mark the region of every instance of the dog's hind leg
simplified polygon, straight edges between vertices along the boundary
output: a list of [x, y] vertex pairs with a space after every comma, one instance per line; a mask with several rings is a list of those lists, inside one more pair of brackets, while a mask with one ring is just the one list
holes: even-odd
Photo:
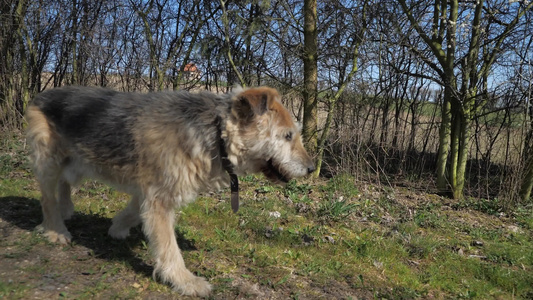
[[[65, 244], [69, 243], [71, 239], [71, 235], [64, 224], [63, 219], [63, 210], [60, 206], [64, 200], [56, 199], [56, 188], [60, 185], [58, 182], [60, 172], [54, 170], [54, 167], [49, 167], [47, 171], [37, 172], [37, 179], [40, 185], [42, 196], [41, 204], [43, 215], [43, 220], [42, 224], [38, 226], [38, 230], [43, 232], [50, 242], [57, 242]], [[61, 196], [65, 190], [58, 192]], [[65, 186], [61, 186], [60, 189], [65, 189]], [[68, 212], [68, 208], [65, 212]]]
[[[64, 224], [61, 210], [59, 200], [56, 196], [59, 181], [62, 170], [62, 164], [65, 158], [64, 154], [60, 151], [59, 140], [59, 136], [55, 131], [54, 127], [50, 125], [45, 115], [36, 106], [29, 106], [26, 116], [28, 123], [28, 127], [27, 140], [32, 149], [31, 156], [36, 178], [39, 183], [42, 194], [42, 198], [41, 203], [43, 215], [43, 223], [36, 228], [43, 232], [50, 242], [54, 242], [67, 243], [71, 241], [71, 236]], [[64, 196], [65, 187], [61, 185], [59, 194]], [[68, 212], [68, 207], [64, 212]]]
[[131, 200], [126, 208], [113, 218], [112, 225], [109, 229], [108, 234], [112, 237], [116, 239], [125, 239], [129, 234], [131, 228], [141, 223], [140, 210], [140, 196], [137, 195], [133, 195]]
[[143, 223], [143, 230], [149, 241], [149, 245], [156, 260], [156, 264], [154, 270], [154, 275], [158, 275], [162, 280], [171, 284], [173, 288], [185, 295], [202, 296], [207, 296], [211, 290], [211, 286], [204, 278], [195, 276], [186, 267], [176, 240], [174, 229], [174, 222], [175, 214], [173, 205], [164, 202], [157, 199], [146, 199], [141, 206], [141, 216]]
[[71, 218], [74, 212], [74, 205], [71, 199], [71, 187], [69, 183], [62, 179], [58, 181], [57, 188], [58, 197], [59, 205], [61, 213], [62, 220], [67, 220]]

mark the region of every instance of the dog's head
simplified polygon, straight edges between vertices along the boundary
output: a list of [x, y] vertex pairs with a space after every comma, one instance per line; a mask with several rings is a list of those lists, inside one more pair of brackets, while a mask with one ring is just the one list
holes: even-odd
[[293, 178], [304, 176], [315, 170], [314, 162], [308, 154], [303, 145], [300, 133], [300, 128], [296, 125], [288, 111], [281, 102], [281, 97], [275, 89], [264, 87], [253, 88], [238, 92], [233, 98], [232, 107], [232, 122], [227, 128], [230, 133], [230, 145], [228, 155], [235, 167], [235, 171], [239, 174], [254, 173], [261, 172], [273, 182], [282, 183], [286, 182]]

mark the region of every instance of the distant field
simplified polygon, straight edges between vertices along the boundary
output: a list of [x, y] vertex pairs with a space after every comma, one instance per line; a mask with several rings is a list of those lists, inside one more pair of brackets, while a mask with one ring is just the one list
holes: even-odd
[[[397, 145], [400, 151], [407, 150], [414, 127], [414, 150], [438, 153], [439, 141], [439, 131], [441, 120], [441, 113], [440, 108], [435, 102], [421, 102], [416, 112], [415, 127], [411, 124], [412, 112], [403, 106], [399, 115], [399, 125], [396, 130], [394, 106], [390, 107], [386, 116], [387, 126], [383, 125], [384, 113], [377, 103], [355, 107], [347, 105], [343, 108], [337, 107], [333, 129], [338, 129], [330, 132], [330, 139], [337, 142], [353, 142], [355, 138], [366, 142], [370, 141], [383, 147], [391, 147], [393, 138], [397, 134]], [[520, 160], [527, 128], [524, 123], [524, 114], [517, 111], [513, 112], [511, 117], [505, 115], [503, 110], [485, 114], [476, 121], [472, 121], [471, 130], [471, 139], [469, 157], [473, 159], [490, 158], [491, 162], [497, 164], [516, 165]], [[326, 106], [321, 106], [318, 114], [319, 128], [323, 128], [327, 115]], [[386, 139], [381, 141], [382, 132], [386, 133]], [[292, 111], [299, 111], [294, 107]]]

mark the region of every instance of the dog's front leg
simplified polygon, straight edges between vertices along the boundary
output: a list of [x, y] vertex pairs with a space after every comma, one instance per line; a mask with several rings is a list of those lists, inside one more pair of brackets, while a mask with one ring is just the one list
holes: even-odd
[[174, 229], [174, 223], [175, 215], [173, 206], [157, 199], [146, 199], [141, 207], [141, 217], [143, 221], [143, 230], [149, 241], [149, 245], [156, 261], [154, 275], [158, 275], [162, 280], [171, 284], [173, 288], [185, 295], [206, 296], [211, 292], [211, 286], [204, 278], [195, 276], [186, 267], [176, 240]]
[[141, 196], [134, 194], [131, 200], [126, 208], [113, 218], [112, 225], [108, 232], [111, 237], [118, 239], [125, 239], [128, 235], [129, 237], [130, 229], [131, 228], [141, 223], [140, 211], [140, 202]]

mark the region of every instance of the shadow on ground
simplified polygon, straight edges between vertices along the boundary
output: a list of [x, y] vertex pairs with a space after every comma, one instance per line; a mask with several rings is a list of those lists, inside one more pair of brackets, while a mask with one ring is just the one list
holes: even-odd
[[[146, 263], [132, 250], [142, 244], [145, 245], [147, 242], [143, 234], [140, 226], [131, 229], [131, 234], [126, 240], [116, 240], [107, 235], [107, 231], [111, 224], [111, 219], [97, 214], [88, 214], [76, 212], [70, 220], [65, 221], [66, 226], [72, 235], [72, 247], [80, 245], [90, 249], [95, 257], [112, 261], [122, 261], [131, 266], [134, 271], [147, 277], [151, 277], [153, 272], [153, 267]], [[0, 197], [0, 218], [12, 225], [24, 230], [33, 231], [42, 221], [40, 202], [36, 199], [14, 196], [9, 196], [5, 197]], [[181, 251], [187, 251], [196, 250], [195, 241], [185, 238], [183, 233], [178, 230], [176, 234]], [[8, 232], [4, 230], [4, 235]]]

